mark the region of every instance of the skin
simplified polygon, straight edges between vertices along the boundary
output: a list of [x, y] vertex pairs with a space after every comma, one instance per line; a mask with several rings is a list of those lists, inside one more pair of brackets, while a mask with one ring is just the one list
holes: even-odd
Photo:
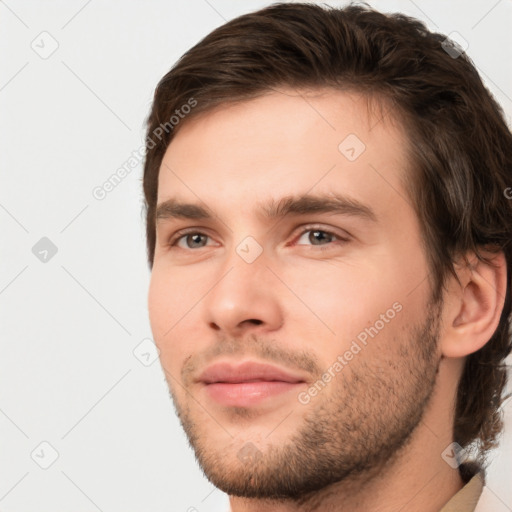
[[[496, 329], [503, 304], [506, 275], [503, 254], [495, 255], [493, 267], [472, 259], [473, 267], [457, 266], [459, 281], [448, 279], [442, 303], [432, 307], [428, 265], [421, 243], [420, 224], [401, 180], [409, 170], [406, 135], [381, 103], [370, 106], [364, 96], [331, 90], [282, 90], [245, 102], [212, 110], [183, 122], [164, 155], [159, 177], [158, 204], [172, 197], [211, 209], [213, 219], [168, 219], [157, 223], [157, 240], [148, 298], [151, 327], [174, 404], [197, 458], [211, 482], [229, 494], [232, 511], [395, 511], [401, 508], [423, 512], [439, 510], [463, 485], [458, 470], [450, 467], [440, 455], [452, 441], [453, 404], [465, 357], [485, 344]], [[251, 407], [226, 407], [214, 402], [195, 379], [209, 364], [219, 361], [237, 362], [248, 359], [276, 364], [305, 378], [301, 391], [307, 391], [330, 367], [332, 379], [306, 405], [293, 390]], [[334, 192], [347, 195], [372, 208], [375, 222], [356, 215], [317, 213], [267, 220], [258, 213], [257, 204], [286, 196]], [[337, 374], [332, 364], [350, 348], [353, 340], [397, 303], [402, 307]], [[352, 162], [337, 147], [350, 134], [356, 134], [367, 148]], [[235, 249], [250, 235], [263, 252], [250, 264]], [[171, 246], [173, 236], [185, 227], [205, 237], [178, 237], [178, 245]]]

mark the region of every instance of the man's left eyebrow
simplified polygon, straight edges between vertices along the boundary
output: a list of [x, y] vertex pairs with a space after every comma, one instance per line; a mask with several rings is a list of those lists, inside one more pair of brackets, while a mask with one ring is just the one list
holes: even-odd
[[272, 200], [265, 204], [259, 203], [259, 207], [264, 217], [271, 220], [278, 219], [291, 215], [303, 215], [329, 213], [360, 217], [373, 222], [377, 222], [377, 216], [371, 207], [354, 198], [338, 194], [332, 193], [327, 195], [318, 195], [286, 196], [278, 200]]

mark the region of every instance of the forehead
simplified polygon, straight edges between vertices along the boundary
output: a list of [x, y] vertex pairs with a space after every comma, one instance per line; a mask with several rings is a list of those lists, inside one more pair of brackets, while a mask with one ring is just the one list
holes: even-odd
[[248, 101], [218, 106], [214, 109], [183, 120], [179, 130], [166, 151], [159, 173], [158, 202], [174, 196], [189, 200], [206, 199], [244, 197], [244, 205], [267, 198], [295, 194], [338, 191], [360, 199], [362, 194], [369, 200], [396, 200], [398, 195], [406, 196], [401, 179], [408, 166], [406, 137], [393, 111], [385, 101], [352, 92], [344, 92], [331, 89], [280, 89]]

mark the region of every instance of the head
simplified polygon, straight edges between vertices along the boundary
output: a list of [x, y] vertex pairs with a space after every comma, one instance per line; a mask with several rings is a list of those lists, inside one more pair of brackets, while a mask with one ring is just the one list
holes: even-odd
[[[512, 181], [512, 137], [500, 109], [464, 52], [455, 58], [446, 51], [446, 36], [429, 32], [421, 22], [399, 14], [383, 14], [359, 5], [339, 9], [297, 3], [277, 4], [233, 20], [216, 29], [185, 54], [157, 86], [148, 124], [144, 185], [148, 260], [152, 273], [148, 300], [151, 325], [176, 409], [202, 467], [215, 484], [232, 494], [276, 497], [297, 496], [381, 466], [409, 442], [433, 403], [447, 403], [452, 413], [448, 438], [463, 447], [476, 446], [482, 464], [486, 451], [495, 446], [502, 427], [500, 407], [507, 375], [504, 359], [510, 352], [512, 201], [506, 196]], [[300, 375], [303, 385], [256, 406], [224, 407], [210, 399], [198, 377], [210, 363], [220, 360], [238, 361], [247, 357], [280, 365]], [[338, 199], [336, 212], [322, 207]], [[239, 475], [230, 479], [222, 464]], [[202, 207], [176, 207], [177, 201]]]

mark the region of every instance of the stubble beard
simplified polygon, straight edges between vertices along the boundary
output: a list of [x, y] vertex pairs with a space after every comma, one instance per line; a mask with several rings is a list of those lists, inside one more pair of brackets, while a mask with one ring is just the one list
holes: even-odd
[[[364, 359], [365, 348], [329, 384], [337, 388], [326, 398], [320, 393], [310, 404], [294, 434], [282, 445], [271, 444], [271, 435], [263, 448], [256, 449], [250, 440], [231, 439], [222, 447], [209, 442], [208, 429], [198, 423], [191, 412], [190, 405], [197, 406], [193, 399], [183, 404], [169, 385], [175, 409], [198, 462], [207, 478], [218, 488], [232, 496], [304, 503], [317, 493], [335, 484], [366, 481], [376, 475], [397, 457], [401, 449], [405, 447], [420, 423], [435, 386], [440, 360], [437, 354], [440, 306], [432, 304], [423, 325], [410, 328], [404, 337], [389, 341], [396, 349], [387, 354], [380, 354], [378, 360], [368, 361]], [[255, 412], [241, 407], [230, 411], [231, 420], [237, 416], [247, 419]], [[255, 450], [253, 456], [241, 458], [239, 452]], [[296, 407], [306, 407], [298, 402]], [[378, 336], [372, 342], [379, 343]]]

